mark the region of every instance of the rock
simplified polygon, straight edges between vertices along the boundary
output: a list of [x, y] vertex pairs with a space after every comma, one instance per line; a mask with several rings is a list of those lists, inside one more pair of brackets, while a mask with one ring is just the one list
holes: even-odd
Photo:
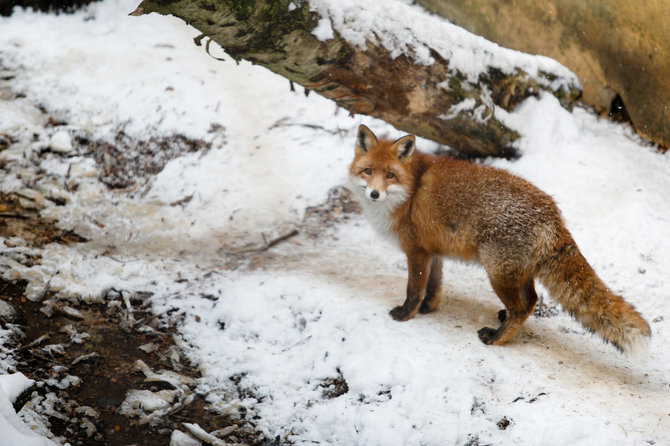
[[170, 442], [170, 446], [200, 446], [201, 442], [186, 434], [178, 430], [172, 431]]
[[3, 300], [0, 300], [0, 317], [8, 321], [12, 321], [16, 314], [16, 312], [12, 305], [7, 302]]
[[145, 412], [149, 412], [167, 408], [175, 398], [172, 392], [168, 391], [168, 395], [164, 392], [152, 392], [148, 390], [132, 390], [128, 392], [125, 400], [121, 405], [118, 412], [123, 415], [128, 416], [137, 416], [141, 415]]
[[97, 431], [97, 429], [93, 423], [91, 421], [84, 417], [81, 422], [80, 427], [84, 429], [85, 429], [86, 435], [89, 437], [93, 436]]
[[100, 415], [98, 411], [89, 406], [80, 406], [75, 409], [75, 414], [82, 415], [86, 416], [91, 418], [98, 419]]
[[50, 140], [49, 147], [53, 152], [64, 153], [69, 153], [72, 149], [72, 141], [69, 133], [65, 130], [60, 130], [53, 134]]
[[151, 343], [146, 343], [148, 344], [144, 344], [138, 347], [141, 350], [147, 353], [152, 353], [160, 348], [159, 347], [157, 344]]

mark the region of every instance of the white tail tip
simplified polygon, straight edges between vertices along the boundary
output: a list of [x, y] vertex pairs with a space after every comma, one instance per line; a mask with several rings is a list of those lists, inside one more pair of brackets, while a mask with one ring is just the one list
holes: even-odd
[[622, 343], [622, 347], [624, 351], [631, 359], [640, 360], [649, 357], [650, 336], [636, 330], [628, 336], [625, 343]]

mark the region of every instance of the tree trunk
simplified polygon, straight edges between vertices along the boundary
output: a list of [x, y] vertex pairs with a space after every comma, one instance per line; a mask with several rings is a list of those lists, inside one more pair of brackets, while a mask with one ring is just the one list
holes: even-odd
[[592, 105], [600, 112], [618, 115], [622, 102], [636, 130], [641, 134], [666, 147], [670, 147], [670, 46], [670, 5], [667, 1], [597, 0], [511, 0], [416, 0], [424, 7], [477, 34], [507, 47], [535, 54], [543, 54], [557, 60], [575, 72], [584, 86], [583, 100]]
[[322, 17], [311, 9], [309, 2], [285, 0], [226, 1], [206, 0], [144, 0], [132, 15], [140, 15], [152, 12], [179, 17], [217, 43], [235, 60], [244, 59], [262, 66], [330, 99], [353, 114], [365, 114], [384, 120], [397, 128], [447, 145], [471, 156], [498, 156], [511, 157], [515, 155], [514, 142], [519, 136], [495, 117], [496, 106], [509, 111], [522, 100], [545, 89], [556, 95], [567, 108], [580, 96], [579, 86], [567, 79], [560, 87], [544, 80], [559, 77], [556, 73], [540, 73], [540, 78], [531, 76], [520, 69], [505, 74], [501, 69], [490, 67], [473, 83], [461, 72], [450, 67], [449, 60], [430, 48], [433, 64], [418, 63], [405, 53], [393, 58], [383, 45], [369, 40], [364, 48], [351, 44], [337, 32], [322, 42], [312, 33]]

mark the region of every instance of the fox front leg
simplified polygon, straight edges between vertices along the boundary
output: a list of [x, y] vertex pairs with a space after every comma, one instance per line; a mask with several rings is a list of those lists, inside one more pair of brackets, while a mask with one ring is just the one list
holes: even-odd
[[434, 256], [430, 265], [430, 273], [424, 298], [419, 309], [419, 313], [426, 314], [437, 310], [440, 303], [441, 297], [442, 273], [442, 267], [443, 261], [440, 256]]
[[429, 270], [433, 256], [423, 252], [407, 253], [408, 267], [408, 275], [407, 294], [405, 302], [400, 306], [394, 308], [389, 312], [393, 318], [398, 321], [405, 321], [414, 317], [419, 310], [422, 301], [426, 292], [429, 276]]

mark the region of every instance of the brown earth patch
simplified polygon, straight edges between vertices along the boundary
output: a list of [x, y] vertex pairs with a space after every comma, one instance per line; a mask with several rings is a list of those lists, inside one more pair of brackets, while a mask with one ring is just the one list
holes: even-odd
[[[28, 399], [27, 406], [48, 416], [51, 432], [75, 445], [128, 445], [132, 444], [155, 445], [168, 445], [173, 430], [185, 431], [183, 423], [196, 423], [207, 432], [227, 432], [226, 442], [253, 445], [279, 444], [264, 438], [243, 415], [230, 416], [209, 412], [203, 394], [198, 393], [195, 382], [186, 383], [184, 388], [193, 393], [194, 399], [185, 405], [177, 405], [154, 422], [143, 424], [139, 417], [122, 415], [119, 410], [130, 390], [147, 390], [153, 392], [174, 389], [165, 381], [148, 381], [136, 364], [139, 359], [154, 372], [169, 371], [183, 377], [184, 381], [195, 380], [200, 376], [198, 370], [183, 359], [173, 341], [174, 329], [148, 310], [148, 301], [141, 302], [142, 295], [132, 298], [132, 319], [138, 323], [129, 328], [127, 310], [119, 299], [120, 293], [107, 299], [105, 304], [58, 302], [50, 307], [61, 309], [48, 316], [43, 303], [33, 302], [23, 297], [24, 283], [0, 281], [0, 297], [15, 309], [17, 315], [10, 321], [0, 320], [4, 328], [9, 324], [24, 332], [25, 336], [16, 339], [14, 359], [18, 362], [17, 370], [38, 382]], [[45, 414], [46, 401], [52, 401]]]
[[[173, 430], [187, 431], [182, 423], [196, 423], [207, 432], [217, 434], [228, 444], [263, 445], [279, 444], [279, 439], [268, 439], [254, 427], [254, 419], [247, 420], [244, 408], [231, 415], [215, 413], [209, 409], [203, 392], [196, 386], [200, 371], [182, 357], [174, 341], [174, 321], [167, 315], [160, 317], [152, 314], [147, 294], [110, 290], [100, 303], [87, 303], [81, 300], [69, 301], [59, 300], [46, 289], [41, 302], [35, 302], [24, 297], [25, 283], [0, 279], [0, 298], [14, 308], [14, 316], [0, 316], [0, 326], [16, 334], [5, 350], [17, 364], [16, 369], [38, 383], [14, 405], [32, 409], [48, 421], [52, 433], [74, 445], [168, 445]], [[79, 243], [87, 241], [75, 233], [58, 228], [55, 222], [42, 218], [30, 199], [16, 194], [0, 194], [0, 236], [5, 238], [5, 246], [39, 247], [51, 243]], [[150, 423], [142, 424], [139, 416], [125, 416], [118, 411], [130, 390], [171, 391], [192, 395]], [[137, 366], [139, 359], [153, 372], [176, 373], [190, 383], [182, 383], [180, 391], [166, 381], [150, 381]], [[249, 395], [250, 389], [240, 389], [230, 395], [232, 400]], [[26, 266], [40, 261], [39, 254], [21, 260]]]

